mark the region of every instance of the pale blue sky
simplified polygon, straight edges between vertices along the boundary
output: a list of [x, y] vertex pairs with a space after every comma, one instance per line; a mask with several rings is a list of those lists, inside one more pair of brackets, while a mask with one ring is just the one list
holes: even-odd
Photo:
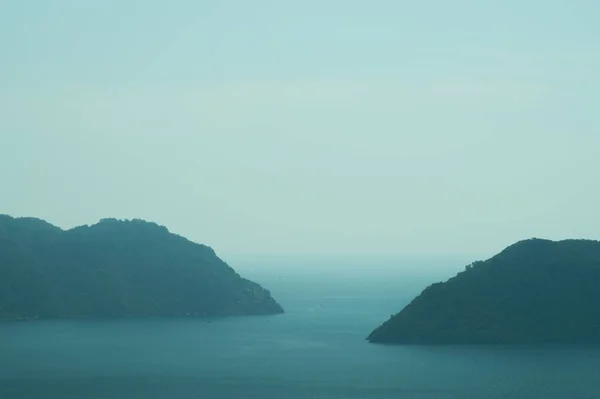
[[141, 218], [155, 221], [193, 240], [209, 244], [222, 254], [465, 254], [492, 254], [514, 241], [532, 236], [554, 238], [582, 237], [600, 239], [600, 124], [597, 110], [600, 106], [600, 2], [591, 0], [326, 1], [254, 1], [0, 0], [0, 213], [44, 218], [64, 228], [95, 222], [102, 217]]

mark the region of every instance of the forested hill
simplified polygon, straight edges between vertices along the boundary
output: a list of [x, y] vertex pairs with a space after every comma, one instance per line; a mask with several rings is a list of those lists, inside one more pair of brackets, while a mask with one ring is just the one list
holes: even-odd
[[496, 344], [503, 343], [526, 344], [547, 344], [562, 343], [577, 344], [600, 343], [600, 241], [576, 240], [553, 241], [538, 239], [528, 239], [512, 245], [490, 259], [469, 264], [465, 270], [446, 282], [433, 284], [427, 288], [406, 307], [372, 332], [368, 337], [369, 341], [379, 343], [418, 344]]
[[171, 233], [164, 227], [140, 220], [125, 221], [113, 219], [103, 219], [98, 224], [63, 230], [42, 220], [33, 218], [15, 218], [0, 214], [0, 319], [104, 317], [137, 316], [223, 316], [283, 313], [283, 310], [266, 289], [253, 282], [243, 278], [217, 256], [210, 247], [192, 242], [180, 236]]

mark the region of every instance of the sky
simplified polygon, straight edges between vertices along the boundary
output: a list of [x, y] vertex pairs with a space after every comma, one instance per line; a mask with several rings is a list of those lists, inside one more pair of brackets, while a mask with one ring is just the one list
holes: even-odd
[[63, 228], [95, 223], [103, 217], [141, 218], [167, 226], [171, 231], [209, 245], [222, 255], [272, 255], [343, 254], [349, 256], [409, 254], [416, 255], [494, 254], [515, 241], [531, 237], [600, 239], [600, 114], [596, 113], [600, 99], [600, 3], [594, 0], [518, 0], [390, 1], [306, 0], [300, 1], [0, 0], [0, 213], [39, 217]]

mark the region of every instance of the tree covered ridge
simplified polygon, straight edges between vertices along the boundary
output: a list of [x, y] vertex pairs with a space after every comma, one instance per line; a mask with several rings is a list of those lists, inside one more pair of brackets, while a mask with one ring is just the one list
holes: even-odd
[[137, 219], [131, 220], [103, 219], [95, 225], [63, 230], [42, 220], [33, 218], [15, 218], [0, 214], [0, 319], [25, 318], [153, 316], [177, 316], [190, 315], [219, 316], [282, 313], [283, 309], [272, 297], [269, 291], [257, 284], [242, 277], [216, 255], [213, 249], [171, 233], [163, 226]]
[[534, 238], [517, 242], [486, 261], [478, 261], [466, 266], [465, 270], [446, 281], [432, 284], [403, 309], [372, 332], [367, 338], [370, 342], [416, 344], [473, 344], [600, 343], [600, 242], [591, 240], [573, 240], [553, 241]]

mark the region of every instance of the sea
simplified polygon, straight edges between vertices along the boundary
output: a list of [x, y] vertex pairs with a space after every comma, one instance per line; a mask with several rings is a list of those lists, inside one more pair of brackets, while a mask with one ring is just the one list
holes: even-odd
[[446, 268], [427, 267], [428, 263], [376, 268], [366, 260], [351, 267], [331, 267], [330, 262], [309, 261], [259, 267], [251, 261], [231, 264], [243, 275], [265, 285], [287, 311], [281, 315], [226, 318], [210, 318], [33, 321], [0, 323], [0, 399], [235, 399], [469, 399], [596, 399], [600, 398], [600, 347], [472, 346], [393, 346], [370, 344], [365, 339], [369, 332], [404, 306], [428, 284], [451, 277], [461, 267], [459, 261]]

